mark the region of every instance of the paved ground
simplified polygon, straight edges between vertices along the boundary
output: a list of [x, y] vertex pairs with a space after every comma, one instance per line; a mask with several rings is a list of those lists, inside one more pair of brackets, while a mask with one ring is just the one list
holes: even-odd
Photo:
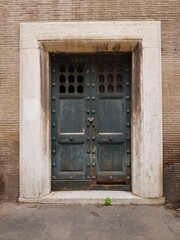
[[40, 205], [30, 204], [9, 204], [0, 204], [0, 240], [180, 240], [180, 221], [179, 212], [167, 209], [163, 206], [92, 206], [69, 206], [44, 204]]

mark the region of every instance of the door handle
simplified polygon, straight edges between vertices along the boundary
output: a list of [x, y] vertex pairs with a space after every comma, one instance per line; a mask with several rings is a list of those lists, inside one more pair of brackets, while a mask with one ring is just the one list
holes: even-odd
[[91, 123], [96, 119], [93, 117], [88, 117], [87, 120]]

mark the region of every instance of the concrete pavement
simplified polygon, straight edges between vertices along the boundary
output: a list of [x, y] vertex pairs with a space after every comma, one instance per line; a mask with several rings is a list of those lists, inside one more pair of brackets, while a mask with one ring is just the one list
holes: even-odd
[[173, 210], [166, 209], [164, 206], [138, 206], [134, 205], [126, 206], [100, 206], [89, 205], [83, 206], [77, 205], [71, 206], [56, 204], [24, 204], [2, 203], [0, 206], [0, 240], [180, 240], [180, 217], [178, 217], [178, 213]]

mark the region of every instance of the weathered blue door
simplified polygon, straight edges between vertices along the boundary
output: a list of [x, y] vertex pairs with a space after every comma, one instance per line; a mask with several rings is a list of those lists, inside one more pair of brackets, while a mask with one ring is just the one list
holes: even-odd
[[130, 127], [130, 77], [131, 56], [127, 54], [109, 55], [105, 54], [99, 55], [60, 55], [56, 54], [51, 56], [51, 82], [52, 86], [51, 97], [51, 109], [52, 113], [51, 122], [52, 129], [51, 133], [52, 137], [52, 190], [85, 189], [107, 189], [130, 190]]

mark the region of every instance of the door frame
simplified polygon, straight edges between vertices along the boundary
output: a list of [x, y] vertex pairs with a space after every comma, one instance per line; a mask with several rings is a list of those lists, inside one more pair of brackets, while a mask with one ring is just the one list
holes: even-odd
[[132, 127], [131, 132], [132, 145], [131, 149], [132, 173], [132, 193], [141, 197], [152, 198], [157, 198], [162, 196], [163, 192], [162, 167], [163, 163], [162, 150], [162, 90], [161, 67], [161, 35], [160, 22], [118, 22], [52, 22], [30, 23], [21, 23], [20, 30], [20, 135], [20, 198], [36, 198], [45, 196], [51, 192], [50, 182], [51, 176], [50, 115], [50, 108], [49, 61], [49, 52], [69, 52], [74, 53], [81, 52], [85, 53], [90, 52], [132, 52], [132, 92], [131, 123]]

